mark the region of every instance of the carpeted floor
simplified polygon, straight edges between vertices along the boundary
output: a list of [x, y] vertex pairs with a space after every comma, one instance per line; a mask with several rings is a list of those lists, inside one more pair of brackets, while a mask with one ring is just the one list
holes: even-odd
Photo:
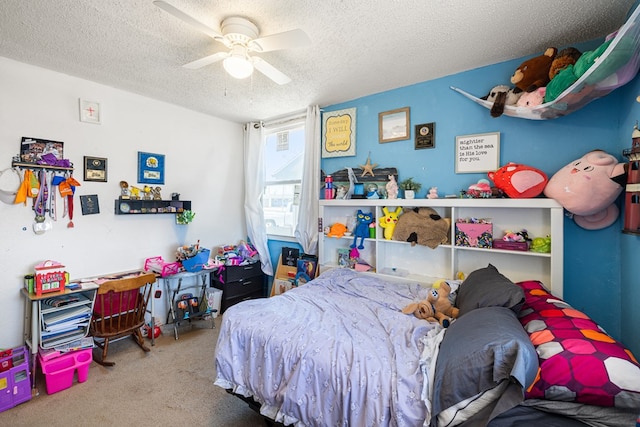
[[86, 383], [78, 383], [76, 376], [73, 387], [51, 395], [47, 395], [44, 376], [39, 371], [36, 377], [40, 394], [27, 402], [0, 413], [0, 426], [66, 426], [163, 426], [262, 427], [266, 424], [247, 404], [213, 384], [215, 376], [214, 350], [221, 318], [215, 319], [216, 329], [210, 329], [211, 321], [203, 321], [179, 327], [179, 340], [174, 339], [172, 326], [165, 327], [153, 347], [147, 342], [152, 351], [145, 353], [129, 338], [110, 344], [108, 359], [117, 363], [112, 367], [104, 367], [92, 361]]

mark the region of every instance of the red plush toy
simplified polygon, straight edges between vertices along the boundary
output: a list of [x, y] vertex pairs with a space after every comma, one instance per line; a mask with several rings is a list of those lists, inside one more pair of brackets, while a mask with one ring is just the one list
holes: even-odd
[[502, 190], [509, 198], [532, 198], [536, 197], [542, 193], [548, 181], [546, 174], [538, 169], [528, 166], [511, 162], [494, 172], [489, 172], [488, 175], [498, 189]]

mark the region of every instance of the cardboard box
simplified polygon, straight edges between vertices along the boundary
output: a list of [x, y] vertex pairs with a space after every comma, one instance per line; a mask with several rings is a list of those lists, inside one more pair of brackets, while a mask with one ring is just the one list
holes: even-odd
[[493, 240], [492, 237], [492, 223], [475, 223], [457, 222], [455, 226], [455, 245], [458, 246], [484, 248], [491, 249]]

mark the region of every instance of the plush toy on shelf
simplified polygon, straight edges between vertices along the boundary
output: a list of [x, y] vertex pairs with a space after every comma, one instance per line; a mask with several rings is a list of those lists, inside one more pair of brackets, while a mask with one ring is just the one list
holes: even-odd
[[[369, 224], [373, 222], [373, 218], [372, 213], [365, 213], [361, 211], [363, 210], [358, 210], [356, 217], [357, 223], [354, 232], [354, 240], [350, 248], [365, 249], [363, 244], [365, 238], [369, 237]], [[361, 244], [357, 245], [358, 238], [360, 238], [360, 243]]]
[[488, 176], [494, 183], [495, 187], [504, 192], [510, 198], [534, 198], [541, 194], [547, 184], [548, 179], [545, 173], [537, 169], [530, 166], [510, 162], [493, 172], [489, 172]]
[[383, 207], [384, 216], [380, 220], [380, 227], [384, 228], [384, 238], [387, 240], [392, 240], [394, 230], [396, 225], [398, 221], [398, 218], [402, 212], [402, 207], [397, 207], [395, 211], [389, 211], [388, 207]]
[[605, 228], [613, 224], [619, 216], [619, 210], [614, 203], [626, 184], [626, 163], [621, 163], [612, 155], [600, 150], [594, 150], [571, 162], [554, 174], [544, 189], [545, 196], [554, 199], [573, 215], [573, 219], [579, 226], [588, 230], [593, 230]]

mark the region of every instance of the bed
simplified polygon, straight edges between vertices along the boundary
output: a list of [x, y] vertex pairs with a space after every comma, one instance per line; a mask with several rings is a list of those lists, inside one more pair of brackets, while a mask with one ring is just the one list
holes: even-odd
[[395, 281], [347, 269], [332, 269], [301, 287], [272, 298], [245, 301], [229, 308], [224, 314], [216, 348], [216, 385], [250, 402], [267, 419], [284, 425], [303, 426], [537, 426], [633, 426], [640, 411], [640, 366], [627, 349], [604, 333], [591, 319], [548, 293], [540, 281], [513, 283], [490, 264], [469, 274], [465, 281], [447, 281], [452, 288], [451, 299], [460, 310], [460, 316], [447, 328], [400, 312], [409, 303], [425, 299], [429, 288], [418, 283]]

